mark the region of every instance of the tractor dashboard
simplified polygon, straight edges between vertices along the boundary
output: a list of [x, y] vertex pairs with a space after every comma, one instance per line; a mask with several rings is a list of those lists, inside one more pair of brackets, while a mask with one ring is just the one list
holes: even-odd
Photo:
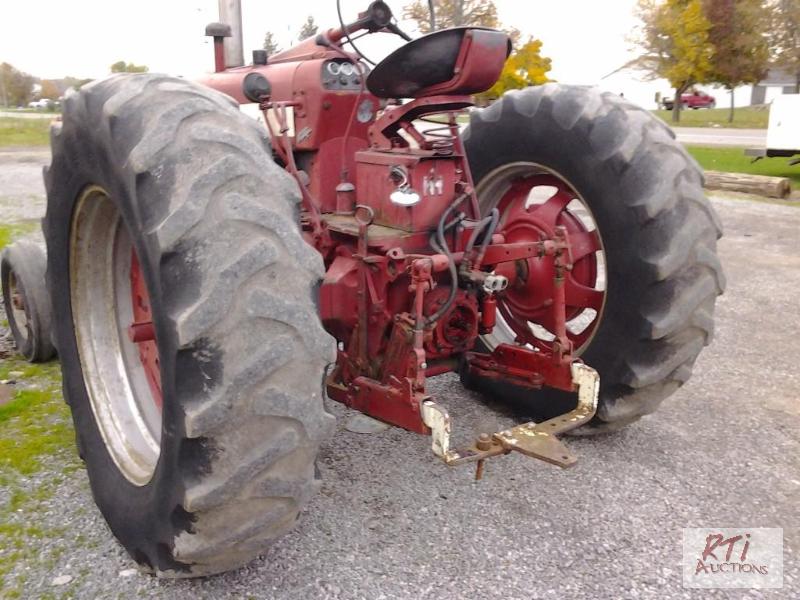
[[358, 91], [361, 89], [363, 79], [366, 75], [366, 71], [362, 72], [358, 65], [343, 59], [335, 59], [322, 62], [321, 75], [323, 88], [327, 90]]

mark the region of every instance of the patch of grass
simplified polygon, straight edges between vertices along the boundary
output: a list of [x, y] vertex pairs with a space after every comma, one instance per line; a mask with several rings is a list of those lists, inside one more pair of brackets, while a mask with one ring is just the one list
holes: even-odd
[[50, 119], [33, 119], [0, 117], [0, 147], [21, 146], [47, 146], [49, 143], [49, 135]]
[[19, 391], [10, 402], [0, 407], [0, 425], [3, 429], [0, 439], [0, 470], [11, 470], [26, 475], [36, 472], [41, 468], [42, 459], [63, 452], [65, 456], [74, 443], [74, 435], [69, 420], [68, 409], [58, 393], [51, 389], [47, 390], [24, 389]]
[[[0, 379], [20, 379], [24, 380], [37, 379], [36, 383], [40, 385], [43, 384], [50, 388], [58, 390], [60, 383], [60, 368], [59, 364], [56, 360], [45, 363], [30, 363], [20, 356], [11, 356], [0, 362]], [[13, 377], [9, 374], [19, 373]]]
[[[57, 361], [41, 364], [31, 364], [18, 357], [10, 357], [0, 362], [0, 379], [13, 379], [17, 381], [19, 388], [12, 400], [0, 406], [0, 474], [5, 482], [15, 474], [27, 475], [38, 471], [44, 458], [59, 453], [64, 453], [65, 463], [70, 462], [68, 452], [74, 445], [74, 436], [68, 407], [63, 400], [60, 389], [60, 369]], [[20, 503], [12, 493], [10, 501], [12, 505]], [[24, 382], [28, 387], [19, 385]]]
[[789, 178], [792, 182], [794, 189], [800, 189], [800, 165], [790, 166], [787, 158], [765, 158], [755, 163], [751, 162], [753, 158], [745, 156], [743, 148], [687, 146], [687, 150], [700, 164], [704, 169], [727, 172], [763, 175]]
[[[0, 407], [0, 483], [7, 499], [0, 508], [0, 597], [23, 597], [26, 585], [25, 572], [19, 570], [18, 565], [45, 564], [49, 562], [54, 566], [62, 551], [62, 546], [49, 544], [47, 552], [41, 553], [42, 541], [48, 539], [66, 543], [64, 528], [44, 528], [37, 522], [37, 514], [51, 502], [56, 489], [80, 464], [74, 449], [74, 436], [69, 411], [61, 396], [59, 366], [57, 362], [33, 365], [16, 356], [0, 361], [0, 379], [14, 378], [17, 382], [18, 389], [12, 400]], [[43, 469], [48, 459], [56, 461], [59, 468], [40, 482], [27, 477]]]
[[651, 111], [672, 127], [712, 127], [766, 129], [768, 124], [769, 110], [767, 106], [735, 108], [733, 123], [728, 123], [729, 108], [686, 110], [680, 111], [680, 123], [672, 123], [672, 111], [662, 110]]
[[48, 109], [34, 108], [4, 108], [2, 112], [15, 113], [29, 113], [52, 114], [57, 114], [61, 112], [59, 108]]
[[[21, 593], [24, 589], [26, 580], [24, 574], [19, 574], [14, 582], [6, 581], [15, 564], [22, 562], [29, 564], [37, 561], [52, 562], [51, 569], [63, 551], [59, 548], [54, 548], [47, 553], [47, 558], [41, 554], [39, 548], [43, 539], [59, 539], [64, 537], [66, 533], [66, 528], [58, 528], [44, 529], [29, 522], [35, 520], [35, 510], [39, 508], [41, 504], [33, 504], [26, 507], [27, 518], [25, 523], [20, 518], [14, 522], [0, 523], [0, 540], [3, 544], [0, 553], [0, 589], [2, 589], [2, 597], [22, 597]], [[9, 515], [5, 511], [4, 518]]]
[[12, 490], [11, 496], [6, 507], [9, 511], [16, 512], [26, 507], [32, 502], [43, 502], [50, 499], [53, 495], [53, 489], [47, 486], [43, 486], [31, 492], [25, 492], [19, 489]]
[[28, 233], [35, 231], [39, 226], [38, 222], [29, 221], [10, 224], [0, 225], [0, 249], [1, 249], [8, 245], [16, 239]]

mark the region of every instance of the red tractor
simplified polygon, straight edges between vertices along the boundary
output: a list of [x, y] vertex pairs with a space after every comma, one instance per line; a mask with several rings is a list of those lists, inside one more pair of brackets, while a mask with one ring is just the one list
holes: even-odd
[[[508, 93], [485, 109], [471, 110], [473, 96], [496, 82], [512, 46], [504, 33], [479, 27], [452, 27], [411, 41], [397, 26], [386, 3], [374, 1], [358, 18], [272, 56], [255, 51], [253, 65], [225, 68], [226, 25], [213, 24], [217, 70], [198, 83], [156, 74], [118, 75], [93, 83], [65, 99], [63, 122], [52, 130], [52, 164], [47, 170], [47, 278], [65, 390], [96, 501], [115, 535], [143, 568], [164, 576], [197, 576], [237, 567], [260, 553], [269, 541], [288, 531], [321, 482], [314, 459], [335, 425], [323, 402], [326, 396], [384, 422], [432, 437], [433, 452], [448, 465], [475, 463], [478, 478], [486, 458], [516, 451], [566, 468], [576, 460], [555, 434], [578, 428], [581, 433], [613, 431], [651, 412], [688, 379], [699, 352], [712, 337], [714, 304], [725, 283], [715, 251], [720, 225], [702, 190], [702, 174], [665, 125], [627, 100], [589, 88], [550, 84]], [[543, 420], [480, 435], [465, 447], [451, 447], [448, 411], [426, 392], [426, 378], [456, 371], [465, 386], [499, 397], [521, 397]], [[371, 69], [352, 43], [353, 34], [389, 31], [409, 41]], [[239, 112], [243, 103], [258, 105], [264, 124]]]

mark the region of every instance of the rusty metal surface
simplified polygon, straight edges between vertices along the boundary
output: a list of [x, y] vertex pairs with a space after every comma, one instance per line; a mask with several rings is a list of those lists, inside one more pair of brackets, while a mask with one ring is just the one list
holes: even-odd
[[578, 397], [576, 408], [567, 413], [540, 423], [528, 422], [490, 435], [481, 433], [469, 447], [458, 449], [450, 449], [450, 437], [452, 433], [452, 421], [446, 409], [431, 400], [423, 401], [421, 413], [424, 422], [431, 429], [433, 453], [451, 467], [477, 461], [476, 479], [482, 479], [484, 460], [514, 451], [565, 468], [573, 466], [578, 459], [556, 436], [576, 428], [588, 422], [596, 413], [599, 389], [599, 376], [595, 370], [579, 362], [574, 362], [570, 367], [573, 385]]
[[590, 420], [596, 412], [599, 388], [599, 377], [596, 371], [581, 363], [573, 363], [572, 368], [573, 381], [577, 389], [578, 403], [575, 409], [565, 414], [540, 423], [528, 423], [494, 434], [494, 440], [507, 450], [516, 451], [528, 456], [565, 468], [573, 466], [578, 460], [572, 453], [556, 436], [576, 428]]

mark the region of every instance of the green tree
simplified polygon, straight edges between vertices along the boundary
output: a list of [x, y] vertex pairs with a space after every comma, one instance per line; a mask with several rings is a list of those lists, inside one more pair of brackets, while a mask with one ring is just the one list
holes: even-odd
[[476, 95], [476, 99], [479, 104], [485, 104], [489, 101], [497, 98], [507, 91], [545, 83], [550, 80], [547, 75], [551, 68], [551, 59], [541, 54], [542, 42], [529, 37], [529, 40], [509, 57], [497, 82], [486, 92]]
[[127, 63], [124, 61], [118, 61], [110, 66], [111, 73], [142, 73], [150, 71], [148, 67], [144, 65], [136, 65], [133, 63]]
[[636, 42], [644, 53], [635, 64], [654, 78], [665, 78], [674, 89], [674, 96], [672, 121], [679, 122], [682, 94], [695, 84], [708, 82], [712, 74], [713, 47], [709, 38], [711, 26], [704, 13], [702, 0], [638, 0], [637, 15], [641, 21]]
[[728, 122], [734, 122], [734, 90], [738, 85], [758, 83], [766, 74], [769, 57], [769, 49], [766, 35], [768, 30], [768, 20], [764, 0], [705, 0], [705, 15], [711, 25], [709, 32], [709, 40], [713, 48], [712, 69], [711, 80], [724, 86], [730, 93], [730, 108]]
[[298, 36], [298, 40], [302, 41], [316, 35], [319, 29], [315, 21], [313, 16], [309, 15], [304, 23], [301, 28]]
[[772, 53], [772, 58], [774, 66], [784, 69], [794, 76], [795, 82], [795, 93], [800, 93], [800, 0], [771, 0], [769, 7], [771, 18], [769, 30], [769, 40]]
[[263, 49], [267, 51], [268, 57], [281, 51], [281, 49], [275, 38], [274, 34], [269, 31], [265, 35], [263, 45]]
[[8, 107], [25, 106], [31, 99], [35, 78], [32, 76], [17, 69], [10, 64], [5, 62], [0, 65], [0, 100], [4, 107]]

